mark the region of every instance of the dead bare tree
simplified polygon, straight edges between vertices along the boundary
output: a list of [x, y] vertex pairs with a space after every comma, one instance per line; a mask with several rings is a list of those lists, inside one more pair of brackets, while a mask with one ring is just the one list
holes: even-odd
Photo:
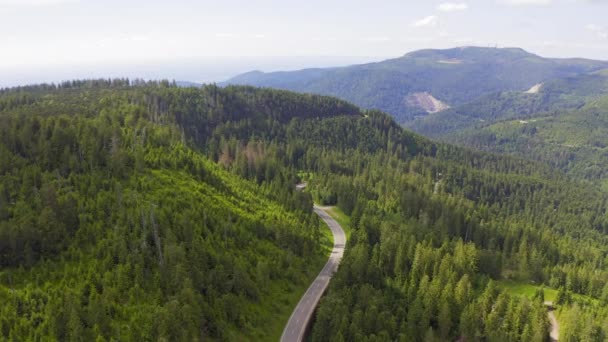
[[158, 225], [156, 224], [154, 212], [154, 206], [152, 206], [150, 210], [150, 223], [151, 223], [154, 240], [157, 250], [158, 257], [159, 261], [158, 261], [161, 266], [164, 262], [164, 260], [162, 252], [161, 239], [159, 233]]

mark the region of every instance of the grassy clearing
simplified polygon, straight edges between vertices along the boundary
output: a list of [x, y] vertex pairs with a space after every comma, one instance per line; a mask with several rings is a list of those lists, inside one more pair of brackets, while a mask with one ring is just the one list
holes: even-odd
[[303, 181], [309, 181], [313, 179], [314, 177], [314, 173], [310, 172], [301, 171], [297, 172], [297, 174], [298, 178]]
[[267, 334], [259, 336], [261, 340], [276, 341], [280, 340], [283, 330], [293, 310], [297, 305], [300, 299], [316, 277], [326, 262], [327, 260], [325, 257], [317, 259], [314, 263], [315, 267], [311, 267], [311, 271], [306, 276], [306, 281], [297, 286], [285, 284], [278, 285], [271, 291], [278, 296], [268, 300], [269, 305], [264, 307], [267, 312], [268, 316], [273, 318], [267, 321], [272, 322], [267, 328]]
[[334, 240], [331, 231], [323, 221], [321, 221], [321, 225], [320, 229], [322, 233], [321, 239], [320, 243], [323, 249], [324, 255], [328, 257], [330, 256], [333, 249]]
[[[271, 317], [271, 325], [267, 327], [266, 333], [255, 336], [256, 339], [272, 341], [276, 341], [280, 340], [283, 330], [293, 310], [297, 305], [300, 299], [318, 274], [327, 261], [327, 259], [330, 255], [333, 248], [333, 235], [325, 223], [321, 221], [320, 228], [322, 234], [320, 243], [322, 247], [323, 252], [322, 256], [314, 260], [314, 267], [311, 267], [303, 282], [297, 286], [290, 285], [286, 283], [274, 285], [271, 292], [277, 295], [275, 297], [267, 299], [268, 305], [263, 307], [261, 310], [266, 317]], [[248, 340], [243, 336], [239, 336], [236, 340]]]
[[[264, 330], [254, 334], [250, 337], [242, 335], [233, 335], [231, 339], [242, 341], [249, 341], [253, 336], [253, 340], [262, 340], [275, 341], [280, 340], [283, 330], [292, 312], [305, 292], [316, 277], [326, 262], [333, 248], [333, 235], [324, 222], [320, 221], [321, 238], [320, 243], [323, 253], [312, 262], [314, 266], [310, 267], [307, 274], [303, 277], [304, 281], [300, 282], [297, 286], [286, 282], [278, 284], [273, 284], [270, 292], [275, 295], [271, 298], [266, 298], [259, 301], [268, 305], [259, 305], [255, 309], [259, 315], [271, 318], [267, 320], [270, 324]], [[342, 225], [348, 237], [350, 232], [347, 228], [350, 220], [342, 211], [336, 208], [331, 208], [327, 212]]]
[[280, 340], [283, 330], [292, 312], [305, 292], [316, 277], [327, 260], [324, 255], [314, 259], [311, 266], [306, 274], [302, 277], [300, 282], [296, 285], [286, 281], [270, 283], [270, 292], [272, 295], [260, 299], [259, 303], [250, 306], [245, 310], [250, 310], [264, 319], [268, 323], [260, 329], [249, 331], [246, 335], [236, 330], [231, 331], [228, 339], [236, 341], [276, 341]]
[[513, 295], [524, 296], [530, 298], [532, 298], [538, 289], [543, 288], [544, 292], [545, 301], [554, 301], [557, 294], [557, 290], [539, 285], [531, 284], [523, 282], [519, 282], [511, 280], [502, 280], [496, 282], [499, 288], [505, 290], [509, 293]]
[[[541, 288], [543, 286], [523, 282], [519, 282], [511, 280], [502, 280], [496, 282], [499, 288], [506, 290], [509, 294], [531, 298], [533, 297], [537, 289]], [[570, 305], [559, 305], [554, 313], [555, 313], [557, 321], [560, 325], [560, 336], [569, 327], [563, 325], [564, 320], [566, 320], [572, 308]], [[600, 302], [596, 299], [588, 296], [577, 294], [572, 294], [572, 298], [576, 304], [586, 306], [597, 307]], [[554, 302], [558, 291], [551, 288], [543, 287], [545, 297], [545, 301], [549, 301]]]
[[340, 224], [345, 232], [345, 233], [347, 240], [349, 240], [351, 234], [350, 217], [345, 214], [342, 210], [335, 206], [327, 209], [326, 208], [326, 212]]
[[[558, 291], [556, 289], [550, 288], [544, 286], [510, 280], [501, 280], [496, 282], [499, 288], [506, 290], [509, 294], [524, 296], [531, 298], [533, 297], [537, 289], [542, 287], [544, 291], [545, 301], [550, 301], [554, 302]], [[598, 301], [597, 299], [587, 296], [579, 294], [572, 294], [573, 300], [578, 303], [588, 305], [597, 305]]]

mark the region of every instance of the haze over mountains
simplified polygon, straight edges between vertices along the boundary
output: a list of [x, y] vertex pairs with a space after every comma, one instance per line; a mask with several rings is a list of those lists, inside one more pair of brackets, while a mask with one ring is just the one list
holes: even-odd
[[409, 53], [401, 57], [380, 62], [343, 67], [267, 73], [256, 71], [245, 73], [229, 80], [224, 84], [243, 84], [276, 88], [335, 96], [352, 102], [362, 107], [379, 109], [391, 114], [401, 123], [406, 123], [417, 117], [448, 108], [461, 105], [485, 95], [508, 90], [525, 91], [538, 84], [556, 78], [574, 76], [595, 71], [608, 67], [608, 62], [577, 58], [567, 59], [544, 58], [517, 48], [458, 47], [444, 50], [422, 50]]
[[355, 64], [378, 60], [380, 57], [342, 56], [285, 56], [263, 57], [248, 56], [230, 57], [204, 57], [198, 57], [165, 59], [137, 61], [128, 61], [97, 63], [87, 63], [83, 62], [64, 64], [32, 66], [18, 66], [4, 67], [0, 65], [0, 87], [9, 87], [43, 83], [59, 83], [63, 81], [77, 79], [118, 78], [144, 79], [148, 80], [173, 79], [179, 82], [194, 84], [221, 82], [244, 72], [255, 69], [271, 71], [276, 70], [295, 70], [307, 67], [328, 67]]

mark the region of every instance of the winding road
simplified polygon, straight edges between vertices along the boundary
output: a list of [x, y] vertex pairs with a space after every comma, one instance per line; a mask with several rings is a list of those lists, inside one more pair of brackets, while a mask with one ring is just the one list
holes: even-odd
[[[283, 331], [280, 342], [301, 342], [304, 338], [309, 325], [317, 305], [329, 284], [330, 279], [336, 271], [343, 256], [346, 239], [345, 233], [340, 225], [325, 210], [329, 208], [315, 205], [313, 211], [325, 222], [332, 232], [334, 240], [334, 245], [329, 259], [319, 274], [307, 290], [292, 313]], [[548, 314], [551, 325], [550, 337], [551, 341], [558, 341], [559, 337], [559, 326], [554, 313], [553, 303], [548, 301], [544, 303], [548, 308]], [[297, 190], [301, 191], [307, 184], [298, 184]]]
[[317, 305], [320, 299], [327, 287], [331, 278], [337, 269], [342, 258], [346, 240], [345, 234], [341, 226], [321, 207], [314, 205], [314, 211], [325, 222], [332, 232], [334, 240], [334, 245], [329, 259], [319, 274], [307, 290], [292, 313], [288, 322], [284, 329], [281, 339], [282, 342], [302, 342]]

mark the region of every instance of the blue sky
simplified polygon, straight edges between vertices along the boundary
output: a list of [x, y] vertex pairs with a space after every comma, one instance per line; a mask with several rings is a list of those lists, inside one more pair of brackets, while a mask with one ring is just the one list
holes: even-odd
[[290, 1], [284, 0], [220, 0], [208, 1], [174, 0], [170, 1], [60, 0], [0, 0], [0, 71], [75, 65], [101, 65], [166, 62], [188, 58], [219, 56], [351, 56], [380, 58], [398, 56], [412, 50], [430, 47], [439, 48], [467, 45], [492, 46], [517, 46], [545, 56], [566, 57], [584, 57], [608, 60], [608, 0], [473, 0], [469, 1], [323, 0]]

